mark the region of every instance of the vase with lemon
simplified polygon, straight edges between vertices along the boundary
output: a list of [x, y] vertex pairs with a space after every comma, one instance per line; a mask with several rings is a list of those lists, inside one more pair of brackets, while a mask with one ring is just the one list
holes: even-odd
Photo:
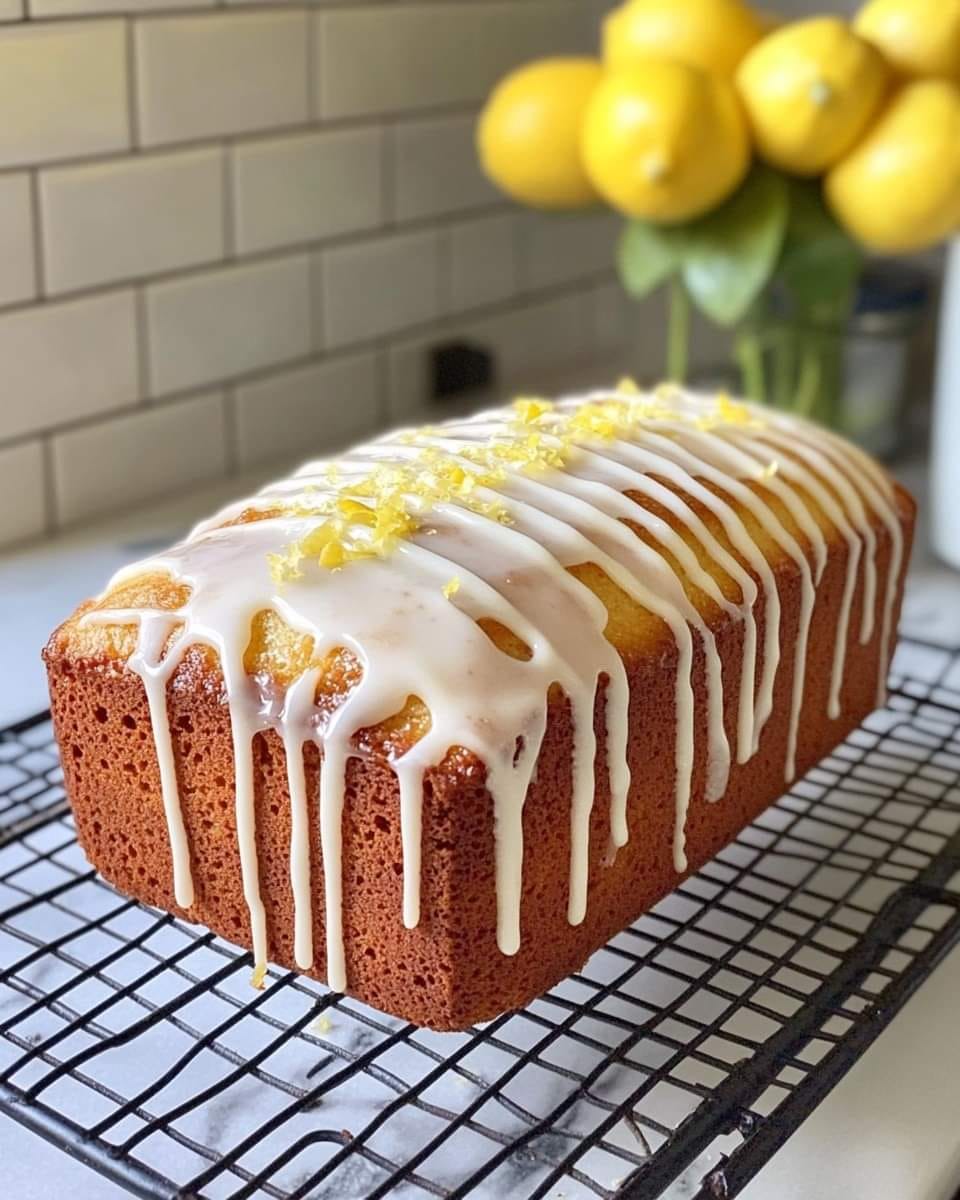
[[[686, 376], [691, 306], [735, 332], [736, 356], [747, 395], [828, 419], [839, 372], [837, 340], [822, 331], [842, 328], [851, 312], [866, 256], [900, 254], [930, 247], [960, 230], [960, 0], [869, 0], [850, 22], [829, 15], [783, 24], [737, 0], [627, 0], [603, 21], [601, 57], [543, 59], [514, 71], [493, 90], [477, 124], [479, 160], [491, 179], [518, 202], [545, 210], [571, 210], [606, 204], [626, 217], [617, 260], [627, 293], [640, 298], [662, 285], [670, 289], [667, 374], [679, 381]], [[771, 343], [769, 335], [772, 312], [790, 314]]]

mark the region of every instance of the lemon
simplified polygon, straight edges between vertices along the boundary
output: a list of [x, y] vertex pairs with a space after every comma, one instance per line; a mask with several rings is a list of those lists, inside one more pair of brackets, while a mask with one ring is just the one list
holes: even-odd
[[569, 209], [590, 206], [599, 200], [581, 161], [580, 136], [585, 107], [601, 77], [601, 65], [591, 58], [555, 58], [536, 61], [509, 74], [496, 86], [480, 116], [477, 131], [477, 148], [484, 171], [503, 191], [524, 204], [545, 209]]
[[741, 0], [629, 0], [608, 15], [603, 24], [603, 52], [606, 65], [613, 68], [629, 66], [652, 57], [670, 57], [705, 70], [731, 75], [751, 46], [761, 38], [763, 31], [762, 20]]
[[960, 0], [868, 0], [856, 16], [854, 28], [858, 34], [877, 48], [900, 74], [912, 77], [941, 77], [960, 80]]
[[887, 81], [887, 71], [879, 53], [836, 17], [819, 17], [787, 25], [767, 36], [748, 53], [737, 73], [737, 83], [759, 153], [772, 164], [797, 175], [817, 175], [837, 161], [851, 148], [881, 104]]
[[611, 205], [628, 215], [660, 222], [678, 222], [704, 213], [722, 201], [743, 178], [749, 165], [750, 149], [746, 126], [732, 87], [725, 79], [672, 60], [656, 60], [608, 74], [596, 89], [587, 108], [582, 143], [585, 166], [595, 187]]
[[856, 239], [880, 253], [900, 253], [923, 248], [944, 238], [960, 226], [960, 87], [942, 79], [909, 82], [896, 92], [856, 148], [830, 171], [825, 180], [826, 198], [836, 217]]

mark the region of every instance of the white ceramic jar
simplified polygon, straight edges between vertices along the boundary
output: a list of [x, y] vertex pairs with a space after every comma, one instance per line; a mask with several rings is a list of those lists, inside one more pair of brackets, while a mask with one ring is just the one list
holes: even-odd
[[930, 508], [931, 542], [936, 555], [960, 570], [960, 236], [953, 238], [948, 250], [939, 329], [930, 468]]

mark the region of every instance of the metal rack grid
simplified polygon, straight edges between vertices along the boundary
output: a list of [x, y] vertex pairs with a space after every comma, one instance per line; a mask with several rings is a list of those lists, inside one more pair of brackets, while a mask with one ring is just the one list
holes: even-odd
[[49, 723], [44, 714], [0, 734], [0, 1109], [141, 1197], [641, 1197], [680, 1194], [708, 1199], [735, 1195], [861, 1055], [960, 937], [960, 652], [913, 642], [901, 646], [888, 704], [701, 871], [555, 989], [528, 1007], [462, 1034], [436, 1034], [390, 1019], [294, 974], [276, 971], [262, 993], [249, 988], [251, 958], [211, 934], [126, 900], [95, 875], [81, 855], [62, 796]]

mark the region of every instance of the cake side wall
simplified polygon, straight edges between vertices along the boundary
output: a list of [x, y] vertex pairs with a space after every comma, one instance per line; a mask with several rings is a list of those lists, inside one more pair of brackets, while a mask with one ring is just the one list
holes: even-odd
[[[189, 655], [170, 683], [168, 702], [184, 821], [190, 846], [196, 901], [186, 912], [177, 905], [173, 894], [172, 865], [148, 710], [141, 680], [121, 666], [72, 666], [51, 658], [48, 662], [53, 716], [80, 843], [92, 864], [117, 888], [143, 902], [205, 925], [240, 946], [251, 946], [250, 916], [243, 895], [234, 806], [233, 763], [229, 711], [222, 701], [220, 684]], [[343, 828], [343, 898], [346, 963], [351, 993], [382, 1009], [438, 1026], [450, 1023], [452, 966], [444, 916], [453, 910], [450, 882], [454, 843], [454, 783], [443, 767], [429, 773], [423, 825], [422, 921], [411, 931], [402, 925], [402, 858], [397, 780], [386, 764], [369, 759], [350, 760]], [[266, 911], [270, 961], [294, 968], [294, 906], [290, 875], [290, 808], [283, 746], [272, 730], [253, 739], [259, 888]], [[316, 745], [305, 746], [309, 819], [315, 978], [324, 979], [324, 879], [317, 808], [320, 758]]]
[[[670, 892], [683, 880], [673, 863], [675, 747], [675, 648], [671, 642], [660, 655], [629, 665], [631, 687], [629, 841], [608, 866], [609, 808], [602, 713], [597, 710], [596, 729], [599, 744], [596, 799], [591, 817], [590, 888], [586, 918], [580, 926], [569, 925], [566, 916], [568, 868], [571, 729], [569, 718], [551, 721], [541, 759], [541, 770], [524, 808], [524, 880], [521, 913], [522, 948], [513, 959], [500, 955], [494, 942], [495, 899], [491, 891], [489, 862], [480, 853], [476, 831], [491, 827], [489, 796], [462, 806], [454, 884], [456, 929], [455, 1028], [521, 1005], [580, 968], [589, 956]], [[744, 765], [732, 764], [726, 794], [713, 804], [704, 798], [707, 729], [705, 663], [702, 646], [695, 652], [697, 754], [692, 797], [686, 823], [687, 875], [695, 872], [787, 790], [784, 771], [793, 675], [793, 654], [800, 618], [800, 577], [793, 563], [784, 559], [775, 571], [782, 604], [781, 629], [782, 661], [775, 688], [773, 713], [764, 729], [758, 753]], [[818, 591], [810, 632], [806, 682], [797, 749], [797, 778], [823, 758], [875, 708], [880, 649], [880, 627], [864, 646], [853, 633], [848, 646], [840, 718], [831, 721], [827, 708], [837, 617], [846, 574], [847, 550], [843, 542], [834, 544]], [[726, 732], [734, 747], [743, 626], [720, 618], [714, 626], [723, 667]], [[901, 493], [901, 515], [907, 543], [894, 618], [898, 615], [914, 517], [913, 501]], [[888, 536], [878, 529], [878, 579], [883, 583], [892, 552]], [[851, 631], [859, 630], [862, 588], [858, 590], [850, 622]], [[756, 613], [762, 648], [762, 600]]]
[[[524, 870], [520, 952], [507, 958], [496, 947], [493, 814], [482, 766], [468, 756], [450, 757], [429, 775], [424, 801], [422, 919], [413, 931], [402, 925], [402, 861], [397, 780], [387, 764], [371, 759], [351, 759], [343, 833], [345, 945], [351, 994], [388, 1011], [436, 1028], [459, 1028], [530, 1000], [582, 965], [590, 954], [679, 883], [673, 862], [676, 649], [667, 642], [661, 651], [627, 664], [631, 685], [629, 842], [609, 864], [609, 794], [606, 782], [602, 692], [597, 704], [597, 791], [591, 819], [590, 892], [586, 920], [578, 927], [567, 922], [572, 725], [564, 703], [553, 704], [537, 776], [524, 808]], [[57, 655], [54, 640], [47, 655], [55, 724], [81, 844], [96, 867], [118, 888], [149, 904], [175, 912], [171, 861], [147, 706], [140, 680], [119, 665], [71, 663]], [[229, 718], [219, 680], [192, 651], [174, 676], [168, 695], [184, 817], [194, 866], [197, 900], [186, 915], [245, 947], [250, 945], [249, 917], [242, 893], [233, 801], [233, 766]], [[744, 766], [733, 765], [726, 795], [713, 805], [703, 800], [706, 735], [705, 667], [702, 649], [696, 650], [697, 760], [686, 836], [690, 870], [696, 870], [785, 790], [783, 773], [800, 596], [797, 569], [786, 559], [777, 567], [783, 658], [771, 717], [756, 755]], [[880, 633], [864, 646], [851, 637], [844, 680], [842, 716], [835, 722], [825, 716], [836, 621], [846, 568], [846, 548], [833, 545], [814, 609], [798, 755], [799, 774], [823, 757], [874, 708]], [[271, 960], [293, 967], [294, 906], [289, 871], [289, 800], [281, 741], [272, 731], [254, 739], [260, 891], [267, 909]], [[316, 746], [305, 748], [310, 811], [315, 976], [323, 979], [324, 903], [316, 805], [320, 760]], [[733, 745], [743, 626], [726, 618], [714, 622], [724, 675], [726, 731]], [[878, 564], [881, 581], [890, 558], [889, 540], [880, 532]], [[902, 500], [903, 522], [909, 542], [912, 504]], [[859, 628], [860, 599], [856, 600], [850, 628]]]

